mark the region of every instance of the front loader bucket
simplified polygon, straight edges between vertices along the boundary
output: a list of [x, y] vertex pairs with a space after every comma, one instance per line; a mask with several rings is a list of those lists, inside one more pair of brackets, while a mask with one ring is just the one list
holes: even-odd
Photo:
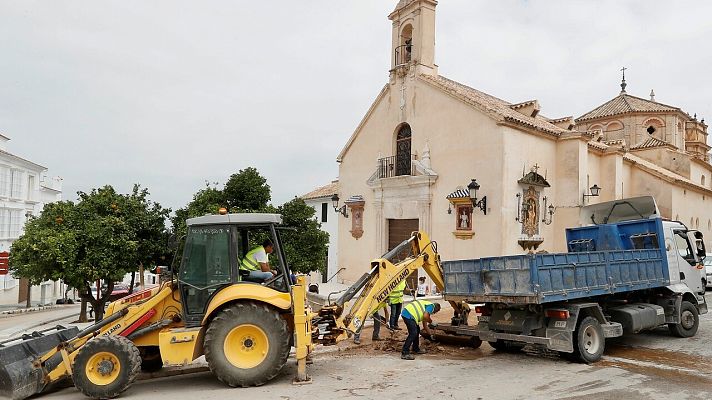
[[[17, 339], [0, 342], [0, 398], [8, 398], [14, 400], [20, 400], [41, 392], [45, 389], [45, 373], [57, 366], [61, 361], [61, 355], [57, 354], [46, 362], [45, 368], [33, 365], [36, 360], [60, 344], [76, 336], [79, 331], [76, 327], [65, 328], [60, 326], [47, 330], [33, 333]], [[57, 330], [53, 333], [45, 333], [51, 330]]]

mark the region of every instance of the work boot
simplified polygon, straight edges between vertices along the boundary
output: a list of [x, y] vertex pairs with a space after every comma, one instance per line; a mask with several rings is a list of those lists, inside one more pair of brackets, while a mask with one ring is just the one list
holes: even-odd
[[419, 350], [414, 351], [414, 353], [419, 355], [426, 354], [427, 352], [427, 351], [423, 349], [419, 349]]
[[378, 337], [372, 337], [372, 341], [381, 341], [384, 340]]
[[352, 341], [356, 344], [360, 344], [361, 343], [360, 338], [354, 338], [354, 341]]
[[401, 357], [401, 359], [406, 360], [413, 360], [416, 358], [411, 354], [402, 354]]

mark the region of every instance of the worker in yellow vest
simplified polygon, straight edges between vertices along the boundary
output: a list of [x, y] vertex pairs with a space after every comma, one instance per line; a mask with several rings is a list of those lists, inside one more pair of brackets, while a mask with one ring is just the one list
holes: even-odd
[[403, 305], [403, 300], [404, 292], [406, 285], [406, 280], [404, 279], [392, 290], [388, 297], [388, 301], [390, 305], [391, 313], [389, 324], [391, 330], [402, 330], [398, 325], [398, 318], [401, 314], [402, 309]]
[[269, 239], [266, 239], [261, 246], [259, 246], [249, 251], [243, 259], [240, 265], [240, 270], [243, 271], [249, 272], [249, 279], [259, 281], [264, 281], [271, 278], [277, 274], [277, 272], [271, 269], [269, 262], [269, 256], [274, 250], [273, 242]]
[[423, 329], [428, 336], [432, 338], [432, 333], [428, 325], [432, 323], [431, 315], [439, 312], [441, 308], [440, 304], [431, 302], [424, 300], [415, 300], [404, 307], [401, 315], [408, 331], [408, 335], [403, 346], [402, 351], [401, 358], [407, 360], [414, 360], [414, 356], [411, 352], [415, 354], [423, 354], [426, 352], [420, 349], [419, 345], [420, 325], [422, 323]]
[[[385, 302], [380, 302], [377, 306], [372, 315], [374, 322], [372, 337], [372, 341], [377, 341], [381, 340], [379, 336], [380, 333], [381, 321], [389, 321], [389, 314], [387, 306]], [[354, 344], [360, 344], [360, 335], [364, 324], [362, 324], [360, 329], [355, 333], [354, 338]], [[379, 311], [383, 308], [385, 315], [385, 319], [379, 315]]]

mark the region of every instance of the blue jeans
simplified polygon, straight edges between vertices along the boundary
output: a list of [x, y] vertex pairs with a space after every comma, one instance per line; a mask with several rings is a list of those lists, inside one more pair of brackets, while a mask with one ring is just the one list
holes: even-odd
[[398, 327], [398, 319], [400, 316], [402, 311], [403, 303], [401, 302], [402, 303], [398, 303], [390, 304], [390, 319], [389, 324], [390, 322], [390, 328], [393, 329]]
[[412, 347], [412, 351], [416, 353], [420, 351], [419, 346], [419, 340], [420, 328], [418, 323], [413, 319], [403, 316], [403, 320], [405, 324], [408, 331], [408, 335], [403, 346], [402, 350], [402, 354], [409, 354]]
[[[372, 339], [376, 339], [379, 338], [381, 322], [380, 321], [380, 316], [377, 310], [376, 312], [372, 314], [372, 315], [374, 322], [373, 328]], [[354, 334], [354, 340], [359, 340], [360, 338], [362, 326], [360, 330]]]
[[250, 271], [249, 276], [249, 278], [254, 279], [259, 279], [263, 281], [264, 281], [273, 277], [274, 275], [270, 272], [264, 272], [260, 270], [256, 270], [254, 271]]

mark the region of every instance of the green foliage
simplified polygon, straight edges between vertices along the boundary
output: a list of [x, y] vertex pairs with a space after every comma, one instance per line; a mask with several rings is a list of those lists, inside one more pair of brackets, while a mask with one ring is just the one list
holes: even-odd
[[[25, 225], [25, 234], [13, 243], [10, 254], [10, 268], [14, 276], [27, 278], [35, 284], [48, 279], [62, 279], [69, 285], [79, 289], [81, 296], [93, 305], [99, 319], [105, 302], [113, 288], [113, 283], [122, 279], [125, 274], [135, 271], [142, 265], [147, 268], [163, 263], [168, 253], [165, 221], [170, 211], [149, 200], [147, 190], [135, 185], [131, 194], [119, 194], [110, 186], [94, 189], [89, 193], [78, 192], [79, 198], [77, 204], [69, 201], [46, 204], [40, 216], [32, 219]], [[91, 296], [90, 286], [102, 279], [107, 285], [107, 289], [96, 299]]]
[[200, 190], [193, 196], [193, 200], [184, 207], [175, 211], [175, 215], [171, 219], [174, 234], [179, 237], [186, 234], [186, 230], [185, 220], [200, 216], [207, 214], [216, 214], [220, 208], [227, 205], [223, 191], [211, 186], [206, 181], [206, 187]]
[[[278, 207], [268, 204], [271, 198], [271, 188], [255, 168], [248, 167], [230, 176], [222, 191], [208, 185], [196, 193], [190, 203], [177, 211], [172, 219], [175, 234], [180, 237], [186, 233], [185, 219], [215, 213], [222, 207], [227, 207], [231, 213], [252, 212], [279, 213], [283, 216], [283, 225], [297, 229], [297, 231], [282, 231], [281, 235], [289, 265], [294, 272], [305, 272], [325, 269], [328, 240], [328, 234], [320, 229], [320, 225], [314, 217], [316, 212], [301, 199], [296, 198]], [[266, 235], [255, 234], [251, 238], [250, 247], [259, 245]]]
[[232, 212], [240, 212], [260, 210], [266, 207], [271, 198], [271, 191], [270, 187], [267, 183], [266, 178], [262, 177], [256, 169], [252, 167], [248, 167], [231, 176], [226, 183], [223, 191], [227, 205]]
[[315, 218], [315, 210], [304, 202], [302, 198], [295, 198], [279, 207], [276, 211], [283, 216], [283, 224], [289, 227], [296, 228], [296, 231], [283, 231], [281, 235], [286, 256], [292, 271], [306, 273], [313, 271], [324, 271], [325, 269], [329, 238], [329, 234], [321, 230], [320, 224]]

